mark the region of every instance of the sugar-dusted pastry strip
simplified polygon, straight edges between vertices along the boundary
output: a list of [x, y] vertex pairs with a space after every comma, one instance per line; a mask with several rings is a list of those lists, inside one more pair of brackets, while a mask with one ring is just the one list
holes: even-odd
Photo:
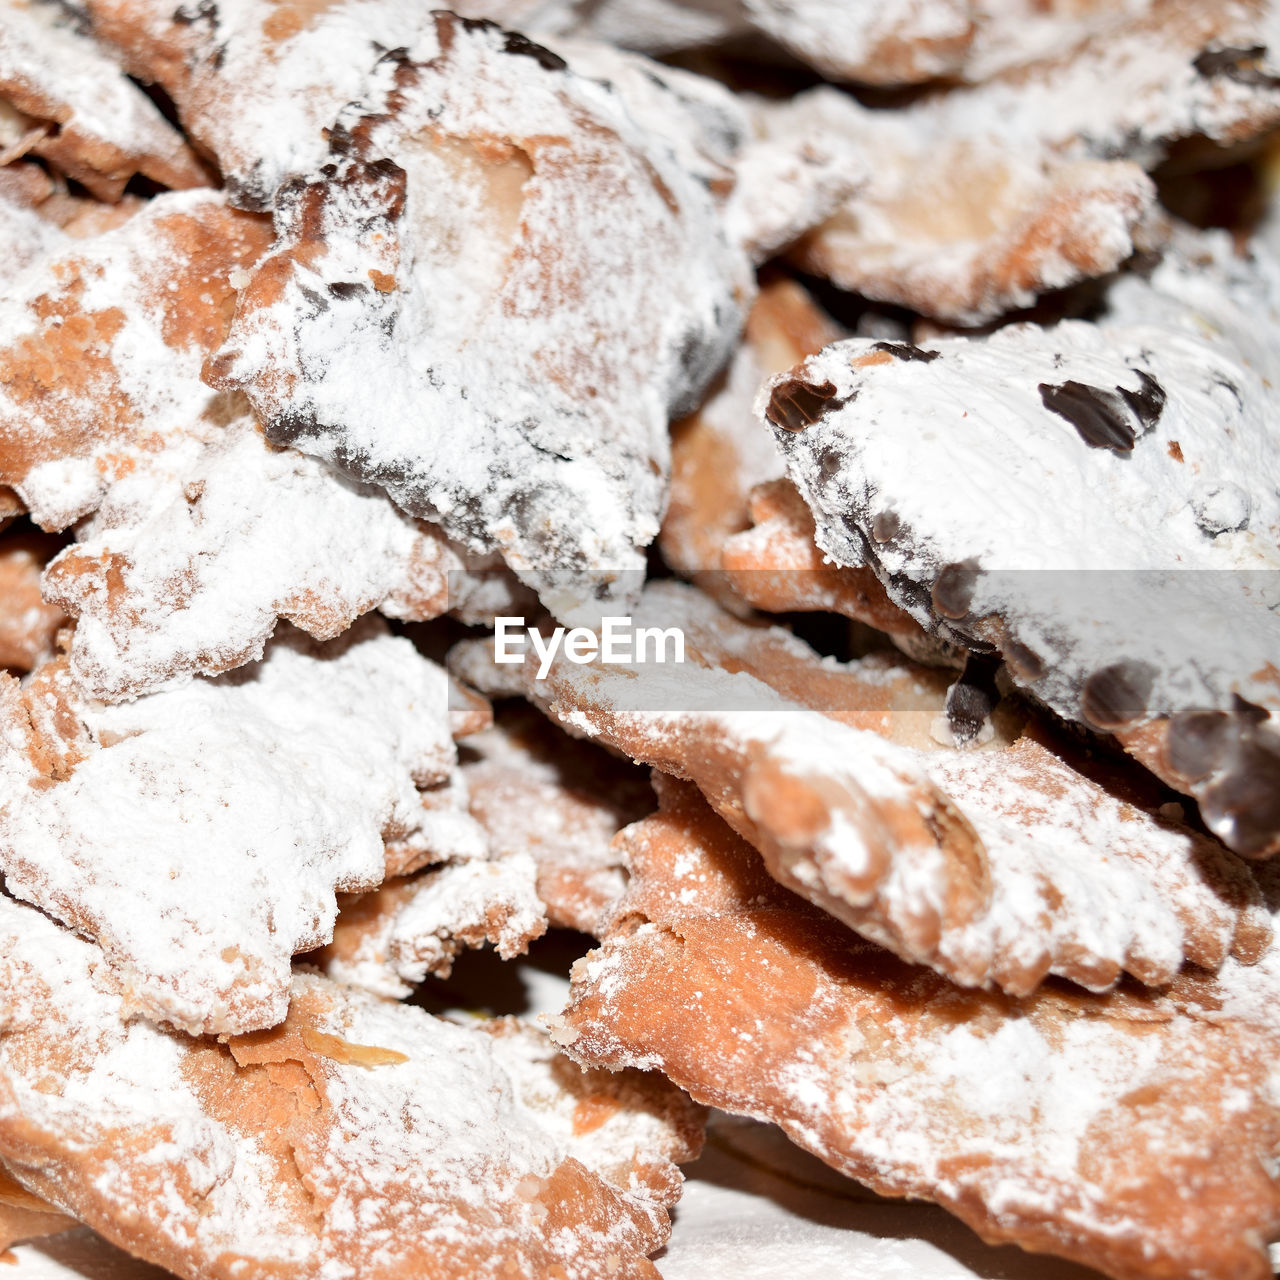
[[726, 539], [750, 526], [749, 495], [755, 485], [782, 477], [786, 467], [770, 433], [761, 430], [752, 410], [757, 389], [770, 374], [783, 371], [843, 336], [843, 331], [819, 309], [800, 284], [781, 276], [764, 284], [748, 316], [744, 339], [717, 388], [695, 412], [674, 425], [672, 433], [671, 489], [658, 543], [668, 565], [707, 588], [723, 582], [720, 557]]
[[[125, 704], [106, 706], [78, 695], [62, 660], [40, 669], [24, 687], [3, 676], [0, 858], [7, 889], [97, 940], [121, 979], [129, 1009], [198, 1032], [252, 1030], [278, 1022], [286, 1010], [291, 955], [327, 943], [336, 912], [335, 890], [356, 891], [382, 882], [389, 844], [397, 846], [396, 870], [442, 857], [437, 827], [417, 788], [447, 783], [455, 758], [449, 727], [448, 680], [444, 672], [371, 618], [324, 647], [283, 628], [260, 662], [217, 681], [199, 680]], [[444, 830], [471, 822], [460, 812]]]
[[[540, 681], [534, 661], [513, 667], [528, 694], [564, 726], [700, 787], [718, 813], [759, 850], [774, 877], [876, 942], [963, 984], [1028, 993], [1049, 973], [1104, 991], [1125, 971], [1155, 985], [1171, 980], [1187, 957], [1215, 968], [1230, 951], [1255, 958], [1269, 934], [1257, 887], [1247, 867], [1209, 838], [1110, 794], [1023, 731], [1016, 718], [1001, 717], [985, 750], [943, 746], [933, 736], [950, 737], [945, 677], [878, 657], [843, 666], [823, 660], [787, 632], [740, 623], [692, 590], [668, 583], [649, 587], [635, 624], [680, 629], [689, 659], [681, 665], [578, 665], [559, 657]], [[460, 660], [459, 671], [483, 682], [489, 646], [481, 642]]]
[[110, 497], [46, 574], [45, 595], [78, 617], [70, 668], [81, 687], [108, 701], [150, 692], [178, 675], [215, 674], [260, 657], [279, 617], [323, 640], [339, 635], [359, 616], [376, 607], [389, 616], [415, 620], [435, 617], [450, 607], [450, 573], [462, 576], [464, 560], [439, 532], [402, 514], [380, 490], [348, 481], [327, 464], [297, 452], [270, 447], [248, 412], [242, 412], [184, 465], [151, 478], [140, 494], [130, 485]]
[[[333, 125], [331, 164], [278, 192], [278, 247], [250, 277], [225, 347], [207, 366], [214, 384], [246, 391], [272, 439], [334, 461], [358, 478], [382, 485], [401, 506], [477, 550], [500, 550], [509, 565], [565, 612], [599, 590], [623, 594], [619, 571], [642, 568], [641, 549], [655, 536], [668, 466], [667, 418], [691, 407], [726, 356], [752, 288], [744, 256], [725, 240], [718, 198], [680, 164], [663, 127], [652, 132], [630, 115], [624, 96], [575, 73], [557, 57], [497, 29], [438, 14], [431, 48], [416, 60], [389, 56], [378, 72], [389, 109], [371, 115], [354, 106]], [[596, 583], [575, 586], [570, 575], [601, 571]], [[366, 395], [371, 379], [382, 389], [376, 402]]]
[[1280, 456], [1270, 424], [1275, 404], [1274, 334], [1280, 333], [1280, 268], [1260, 247], [1252, 260], [1235, 262], [1225, 239], [1183, 237], [1150, 280], [1130, 276], [1118, 284], [1102, 322], [1010, 327], [980, 341], [942, 339], [927, 348], [853, 340], [833, 346], [767, 386], [758, 406], [787, 456], [789, 473], [814, 513], [818, 546], [838, 565], [872, 567], [892, 598], [925, 627], [959, 643], [1002, 652], [1015, 679], [1061, 715], [1119, 734], [1162, 777], [1198, 798], [1208, 826], [1235, 850], [1253, 856], [1280, 848], [1280, 740], [1270, 719], [1280, 707], [1275, 663], [1280, 646], [1273, 580], [1280, 563]]
[[721, 578], [736, 595], [754, 607], [768, 612], [831, 611], [867, 624], [889, 635], [903, 651], [923, 661], [945, 664], [953, 660], [953, 648], [930, 637], [910, 615], [891, 600], [874, 572], [864, 566], [842, 566], [831, 563], [815, 544], [813, 516], [789, 480], [782, 478], [756, 486], [749, 494], [747, 504], [752, 526], [726, 538], [720, 555]]
[[[1062, 40], [1055, 29], [1076, 19], [1061, 6], [1048, 7], [1032, 65], [1010, 69], [980, 84], [931, 95], [901, 111], [870, 110], [848, 95], [825, 86], [781, 103], [763, 101], [754, 105], [755, 139], [738, 160], [740, 207], [764, 203], [781, 155], [795, 156], [797, 190], [818, 192], [825, 182], [820, 165], [807, 174], [797, 161], [805, 154], [838, 152], [860, 176], [827, 217], [816, 194], [808, 230], [791, 251], [797, 265], [865, 296], [906, 306], [950, 323], [979, 324], [1031, 303], [1044, 292], [1108, 273], [1150, 240], [1154, 188], [1142, 173], [1206, 140], [1210, 150], [1250, 141], [1280, 124], [1280, 65], [1274, 62], [1280, 18], [1271, 0], [1221, 4], [1214, 0], [1148, 0], [1132, 6], [1091, 6], [1076, 40]], [[1010, 37], [1039, 24], [1029, 5], [1015, 4], [991, 24]]]
[[575, 1058], [596, 1066], [657, 1068], [702, 1101], [780, 1124], [797, 1143], [882, 1194], [933, 1200], [955, 1213], [986, 1239], [1071, 1258], [1123, 1280], [1173, 1276], [1207, 1280], [1266, 1280], [1271, 1274], [1265, 1244], [1280, 1235], [1280, 1187], [1273, 1162], [1280, 1121], [1271, 1083], [1276, 1049], [1274, 957], [1251, 970], [1232, 962], [1193, 999], [1120, 991], [1102, 998], [1048, 986], [1026, 1000], [964, 990], [868, 945], [770, 881], [754, 853], [713, 814], [691, 788], [665, 785], [663, 812], [628, 829], [624, 839], [633, 878], [606, 942], [576, 965], [570, 1002], [555, 1036]]
[[411, 878], [386, 882], [372, 892], [341, 899], [331, 943], [307, 958], [335, 980], [395, 998], [407, 997], [428, 975], [447, 978], [461, 949], [491, 944], [507, 961], [525, 952], [530, 942], [545, 933], [548, 919], [537, 890], [537, 866], [527, 854], [511, 853], [435, 865]]
[[12, 531], [0, 538], [0, 669], [23, 673], [53, 657], [55, 635], [67, 619], [61, 608], [44, 600], [41, 594], [40, 578], [45, 563], [58, 549], [60, 541], [45, 535]]
[[460, 748], [461, 772], [468, 790], [470, 811], [486, 831], [493, 853], [531, 857], [537, 868], [537, 891], [552, 925], [593, 933], [602, 912], [625, 888], [625, 872], [611, 842], [619, 829], [652, 811], [654, 801], [646, 772], [593, 745], [571, 737], [524, 703], [513, 703], [499, 708], [493, 728], [467, 738]]
[[129, 179], [137, 173], [172, 189], [207, 186], [210, 176], [178, 132], [165, 119], [149, 98], [55, 5], [7, 0], [0, 8], [0, 102], [14, 118], [5, 123], [21, 132], [21, 139], [4, 150], [4, 164], [26, 153], [40, 156], [56, 170], [84, 185], [94, 196], [107, 201], [119, 200]]
[[71, 241], [58, 255], [44, 258], [11, 283], [0, 306], [0, 483], [15, 489], [42, 528], [61, 529], [94, 510], [108, 489], [164, 455], [169, 462], [218, 432], [226, 411], [225, 400], [200, 383], [200, 362], [225, 332], [236, 297], [230, 276], [253, 263], [269, 244], [270, 230], [263, 219], [230, 210], [220, 192], [189, 192], [158, 196], [119, 228], [84, 241]]
[[662, 1244], [680, 1178], [670, 1162], [696, 1154], [701, 1118], [687, 1099], [657, 1079], [595, 1071], [585, 1076], [557, 1056], [543, 1034], [511, 1022], [464, 1027], [306, 975], [293, 980], [288, 1020], [271, 1031], [224, 1040], [195, 1040], [125, 1017], [129, 1007], [96, 967], [96, 948], [7, 898], [0, 905], [5, 998], [0, 1053], [0, 1154], [19, 1181], [129, 1251], [191, 1280], [228, 1280], [248, 1273], [288, 1280], [334, 1275], [476, 1277], [501, 1280], [512, 1274], [603, 1280], [657, 1276], [643, 1256]]
[[[1111, 272], [1133, 252], [1136, 229], [1152, 210], [1155, 188], [1138, 166], [1125, 161], [1066, 152], [1041, 138], [1009, 136], [1023, 116], [1015, 101], [1013, 121], [967, 108], [966, 92], [978, 99], [983, 90], [960, 91], [903, 111], [871, 110], [832, 88], [821, 88], [782, 103], [760, 102], [754, 108], [757, 138], [740, 160], [738, 206], [749, 207], [770, 176], [764, 157], [842, 150], [863, 179], [832, 206], [814, 197], [815, 220], [793, 229], [792, 259], [804, 269], [872, 299], [904, 306], [953, 323], [977, 324], [1033, 302], [1040, 293]], [[820, 188], [824, 181], [822, 167], [796, 175], [799, 189]]]

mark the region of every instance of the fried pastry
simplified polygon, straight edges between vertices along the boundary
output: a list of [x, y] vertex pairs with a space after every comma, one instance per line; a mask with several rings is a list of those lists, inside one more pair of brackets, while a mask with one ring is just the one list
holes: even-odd
[[853, 340], [835, 345], [767, 386], [758, 405], [787, 456], [789, 473], [815, 515], [817, 544], [838, 565], [873, 567], [891, 597], [926, 628], [962, 645], [1003, 654], [1013, 678], [1061, 715], [1113, 733], [1171, 784], [1197, 797], [1208, 827], [1238, 852], [1257, 857], [1280, 847], [1280, 739], [1269, 719], [1278, 706], [1275, 658], [1280, 649], [1273, 583], [1280, 532], [1280, 459], [1270, 427], [1276, 374], [1270, 336], [1280, 331], [1280, 267], [1261, 250], [1248, 262], [1234, 262], [1226, 239], [1205, 238], [1199, 261], [1172, 252], [1149, 280], [1130, 275], [1116, 288], [1110, 317], [1096, 324], [1069, 321], [1049, 329], [1013, 326], [982, 340], [942, 339], [927, 348]]
[[692, 788], [665, 782], [662, 813], [628, 829], [624, 836], [632, 879], [603, 947], [577, 963], [569, 1005], [555, 1037], [578, 1060], [596, 1066], [658, 1068], [700, 1100], [780, 1124], [797, 1143], [882, 1194], [933, 1200], [955, 1213], [986, 1239], [1074, 1259], [1120, 1280], [1181, 1276], [1203, 1280], [1266, 1280], [1272, 1274], [1264, 1243], [1280, 1235], [1280, 1189], [1273, 1164], [1280, 1123], [1271, 1083], [1276, 1047], [1276, 951], [1252, 969], [1227, 961], [1219, 978], [1205, 978], [1199, 992], [1084, 994], [1049, 985], [1025, 1000], [963, 990], [872, 947], [770, 881], [754, 852], [716, 817]]
[[59, 1211], [39, 1197], [28, 1191], [8, 1174], [0, 1164], [0, 1261], [10, 1261], [9, 1249], [15, 1244], [68, 1230], [77, 1225], [76, 1220]]
[[696, 1154], [701, 1120], [693, 1105], [658, 1079], [594, 1072], [586, 1076], [556, 1058], [544, 1035], [508, 1022], [466, 1028], [303, 974], [293, 980], [288, 1020], [270, 1031], [218, 1041], [189, 1039], [125, 1017], [129, 1005], [96, 968], [95, 948], [7, 898], [0, 902], [5, 997], [0, 1065], [0, 1153], [19, 1181], [131, 1252], [185, 1276], [230, 1280], [247, 1272], [294, 1280], [324, 1275], [480, 1277], [499, 1280], [513, 1274], [608, 1280], [657, 1276], [643, 1255], [662, 1244], [680, 1177], [670, 1162]]
[[0, 483], [17, 491], [39, 526], [59, 530], [94, 510], [109, 488], [165, 454], [167, 464], [219, 431], [226, 401], [200, 383], [201, 360], [224, 334], [236, 296], [229, 277], [254, 262], [267, 246], [271, 234], [264, 220], [229, 209], [219, 192], [191, 192], [158, 196], [121, 226], [101, 236], [73, 242], [12, 281], [0, 306]]
[[[198, 1033], [250, 1030], [273, 1025], [285, 1016], [291, 955], [327, 943], [336, 911], [334, 892], [374, 887], [383, 880], [391, 844], [398, 872], [441, 858], [440, 827], [417, 789], [448, 782], [454, 763], [446, 674], [370, 618], [324, 647], [283, 628], [261, 661], [219, 681], [196, 681], [125, 704], [106, 706], [78, 695], [62, 659], [39, 670], [25, 686], [1, 675], [4, 801], [0, 806], [0, 863], [8, 890], [98, 941], [120, 979], [127, 1009]], [[482, 836], [461, 811], [445, 822], [444, 836], [467, 826], [482, 848]]]
[[68, 620], [60, 608], [41, 597], [40, 578], [45, 563], [58, 549], [60, 540], [33, 533], [11, 532], [0, 538], [0, 669], [23, 674], [53, 657], [58, 630]]
[[486, 831], [493, 853], [533, 858], [537, 871], [537, 890], [551, 925], [593, 933], [602, 912], [625, 888], [625, 873], [611, 842], [618, 830], [653, 810], [654, 801], [646, 772], [591, 744], [570, 737], [541, 714], [521, 702], [499, 707], [493, 728], [468, 738], [460, 747], [461, 771], [469, 792], [469, 810]]
[[84, 185], [97, 199], [119, 201], [129, 178], [138, 173], [164, 186], [179, 189], [206, 186], [210, 178], [192, 151], [145, 94], [52, 4], [6, 0], [0, 8], [0, 135], [5, 141], [0, 163], [8, 163], [26, 154], [40, 156], [57, 171]]
[[[558, 658], [541, 681], [533, 662], [510, 667], [528, 695], [564, 726], [699, 787], [718, 814], [759, 850], [778, 881], [906, 960], [929, 965], [957, 983], [1027, 994], [1048, 974], [1059, 974], [1093, 990], [1107, 990], [1125, 971], [1152, 985], [1170, 981], [1186, 958], [1216, 968], [1230, 951], [1254, 960], [1269, 937], [1258, 888], [1245, 864], [1177, 821], [1117, 798], [1063, 761], [1011, 714], [991, 729], [986, 750], [949, 746], [969, 710], [950, 701], [942, 675], [878, 656], [842, 666], [819, 658], [790, 633], [740, 623], [691, 589], [669, 583], [649, 586], [636, 625], [679, 627], [691, 658], [680, 666], [577, 664]], [[477, 642], [458, 657], [458, 671], [485, 684], [488, 644]]]
[[429, 975], [447, 978], [461, 949], [491, 944], [505, 961], [522, 954], [547, 928], [546, 913], [536, 889], [536, 865], [526, 854], [516, 854], [454, 862], [426, 870], [411, 879], [388, 881], [372, 892], [339, 899], [339, 913], [330, 944], [308, 958], [334, 980], [392, 998], [405, 998]]
[[181, 675], [218, 673], [259, 658], [280, 617], [323, 641], [341, 634], [359, 616], [375, 608], [392, 617], [415, 620], [437, 617], [450, 606], [450, 574], [462, 575], [465, 559], [439, 532], [404, 515], [377, 489], [351, 482], [320, 460], [268, 445], [250, 415], [244, 411], [196, 453], [189, 464], [148, 480], [141, 493], [127, 484], [108, 498], [45, 575], [45, 596], [79, 618], [69, 662], [76, 681], [92, 696], [112, 701], [148, 693]]
[[867, 567], [833, 565], [815, 544], [813, 516], [789, 479], [782, 478], [755, 486], [748, 496], [748, 510], [752, 526], [725, 539], [720, 558], [722, 577], [734, 594], [756, 608], [771, 612], [831, 611], [864, 623], [888, 635], [898, 647], [911, 656], [934, 665], [955, 665], [955, 648], [930, 636], [909, 614], [890, 599], [878, 577]]
[[[760, 147], [791, 154], [844, 149], [862, 179], [821, 224], [814, 222], [790, 253], [797, 265], [867, 297], [908, 307], [951, 324], [976, 325], [1030, 304], [1043, 293], [1110, 272], [1150, 240], [1154, 188], [1141, 172], [1200, 145], [1223, 149], [1255, 139], [1280, 123], [1280, 81], [1263, 40], [1276, 18], [1269, 0], [1224, 5], [1212, 0], [1156, 0], [1114, 12], [1092, 5], [1083, 40], [1045, 43], [1039, 60], [979, 84], [933, 95], [903, 110], [869, 110], [847, 95], [825, 86], [782, 103], [759, 102], [754, 109], [758, 142], [745, 149], [738, 176], [746, 189], [768, 194], [748, 160]], [[1038, 24], [1020, 3], [998, 27], [1007, 33]], [[1044, 16], [1044, 34], [1053, 32], [1064, 11]]]
[[[1067, 153], [1043, 139], [1009, 136], [1023, 116], [1017, 103], [1014, 121], [968, 109], [963, 90], [905, 111], [872, 110], [831, 88], [820, 88], [783, 103], [761, 102], [755, 110], [759, 140], [745, 151], [739, 174], [746, 193], [760, 186], [753, 159], [755, 152], [849, 151], [863, 180], [819, 223], [793, 226], [791, 257], [801, 268], [875, 300], [908, 307], [954, 324], [978, 324], [1032, 303], [1040, 293], [1111, 272], [1133, 253], [1135, 234], [1154, 204], [1154, 186], [1136, 164]], [[801, 188], [820, 184], [821, 168], [797, 178]], [[815, 197], [813, 211], [821, 214], [825, 204]]]
[[[388, 56], [378, 72], [389, 109], [373, 115], [353, 106], [331, 130], [332, 163], [281, 190], [276, 207], [277, 249], [251, 274], [226, 345], [207, 367], [216, 386], [246, 390], [273, 440], [333, 461], [362, 480], [382, 485], [410, 514], [432, 520], [473, 550], [500, 550], [508, 564], [563, 612], [602, 592], [626, 593], [615, 575], [644, 565], [640, 551], [656, 534], [668, 464], [667, 418], [690, 408], [727, 355], [752, 288], [744, 257], [725, 240], [717, 197], [681, 167], [661, 132], [650, 134], [630, 117], [620, 94], [570, 71], [558, 57], [497, 29], [438, 14], [435, 49], [421, 61]], [[604, 576], [587, 587], [571, 577], [594, 570]], [[381, 388], [376, 404], [366, 393], [371, 380]]]
[[748, 316], [744, 339], [717, 388], [698, 410], [673, 426], [671, 449], [671, 487], [658, 544], [668, 565], [713, 592], [723, 584], [721, 553], [727, 539], [751, 524], [747, 501], [754, 485], [783, 476], [786, 466], [770, 435], [760, 432], [752, 414], [754, 396], [766, 376], [783, 371], [843, 336], [843, 331], [821, 311], [798, 283], [779, 277], [763, 285]]

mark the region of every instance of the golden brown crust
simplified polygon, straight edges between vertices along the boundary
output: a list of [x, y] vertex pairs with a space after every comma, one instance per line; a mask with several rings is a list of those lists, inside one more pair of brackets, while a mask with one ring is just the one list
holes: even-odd
[[44, 565], [60, 546], [60, 540], [35, 533], [12, 532], [0, 539], [0, 667], [18, 673], [28, 672], [53, 655], [55, 635], [67, 620], [61, 608], [45, 602], [41, 594], [41, 576]]
[[781, 1124], [796, 1142], [883, 1194], [934, 1199], [992, 1242], [1011, 1242], [1097, 1267], [1119, 1280], [1176, 1276], [1263, 1279], [1271, 1274], [1263, 1242], [1280, 1231], [1280, 1188], [1266, 1169], [1280, 1132], [1280, 1118], [1267, 1084], [1276, 1047], [1275, 1026], [1202, 1014], [1174, 997], [1089, 997], [1049, 987], [1026, 1001], [960, 990], [869, 947], [771, 882], [752, 851], [713, 816], [691, 788], [666, 785], [663, 812], [629, 829], [625, 837], [633, 879], [605, 946], [579, 963], [559, 1040], [582, 1061], [615, 1067], [636, 1062], [658, 1067], [700, 1100]]

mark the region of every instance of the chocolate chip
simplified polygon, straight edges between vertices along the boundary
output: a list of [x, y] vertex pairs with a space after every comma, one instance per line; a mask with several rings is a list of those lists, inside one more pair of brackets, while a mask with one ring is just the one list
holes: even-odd
[[1227, 757], [1233, 737], [1230, 719], [1225, 712], [1209, 710], [1184, 710], [1175, 715], [1170, 721], [1167, 732], [1166, 752], [1171, 769], [1188, 782], [1197, 782], [1213, 773]]
[[964, 562], [949, 564], [944, 567], [932, 587], [931, 597], [935, 609], [941, 616], [954, 620], [962, 619], [968, 615], [980, 573], [976, 561], [968, 560]]
[[1203, 815], [1213, 830], [1221, 834], [1233, 850], [1249, 858], [1267, 854], [1280, 836], [1280, 737], [1273, 733], [1253, 729], [1238, 741], [1227, 774], [1206, 790], [1201, 799]]
[[873, 350], [885, 352], [899, 360], [928, 363], [938, 359], [941, 353], [937, 351], [921, 349], [913, 344], [883, 341], [873, 343]]
[[340, 299], [349, 299], [357, 297], [367, 292], [366, 286], [360, 282], [333, 282], [327, 286], [330, 294]]
[[1259, 725], [1270, 719], [1270, 713], [1263, 707], [1249, 701], [1234, 693], [1232, 699], [1234, 715], [1252, 725]]
[[1203, 77], [1210, 79], [1223, 77], [1249, 87], [1274, 88], [1280, 86], [1280, 77], [1264, 71], [1258, 64], [1267, 56], [1267, 48], [1264, 44], [1246, 47], [1226, 47], [1218, 49], [1205, 49], [1193, 62], [1194, 69]]
[[996, 686], [996, 675], [1000, 666], [998, 658], [969, 653], [961, 677], [948, 690], [945, 707], [949, 727], [958, 742], [964, 744], [974, 741], [1000, 701], [1000, 694]]
[[354, 145], [354, 140], [349, 130], [343, 125], [338, 122], [328, 128], [328, 142], [330, 153], [334, 155], [341, 156], [350, 152]]
[[518, 33], [508, 32], [505, 36], [504, 51], [515, 55], [532, 57], [547, 71], [555, 72], [567, 69], [567, 62], [558, 55]]
[[1004, 642], [1003, 653], [1008, 666], [1016, 678], [1023, 682], [1034, 682], [1042, 677], [1045, 669], [1042, 659], [1030, 648], [1018, 641], [1010, 639]]
[[1167, 399], [1165, 390], [1154, 377], [1142, 371], [1134, 371], [1139, 379], [1140, 387], [1136, 392], [1121, 387], [1117, 389], [1121, 397], [1133, 412], [1142, 426], [1148, 430], [1153, 429], [1158, 423], [1162, 415]]
[[889, 542], [896, 536], [900, 529], [901, 525], [900, 519], [894, 511], [886, 511], [877, 514], [872, 521], [871, 529], [872, 535], [876, 542], [882, 544]]
[[766, 418], [773, 426], [793, 432], [799, 432], [819, 421], [825, 412], [843, 402], [836, 402], [836, 387], [829, 381], [814, 385], [797, 378], [788, 378], [777, 384], [771, 393], [766, 410]]
[[1123, 727], [1141, 719], [1145, 716], [1154, 681], [1154, 669], [1144, 662], [1125, 660], [1094, 671], [1085, 682], [1082, 698], [1082, 710], [1085, 718], [1100, 729], [1114, 729]]
[[1111, 449], [1116, 452], [1132, 452], [1136, 438], [1136, 432], [1121, 408], [1121, 402], [1116, 394], [1072, 380], [1058, 386], [1041, 383], [1038, 388], [1045, 408], [1066, 420], [1076, 429], [1082, 440], [1092, 447]]

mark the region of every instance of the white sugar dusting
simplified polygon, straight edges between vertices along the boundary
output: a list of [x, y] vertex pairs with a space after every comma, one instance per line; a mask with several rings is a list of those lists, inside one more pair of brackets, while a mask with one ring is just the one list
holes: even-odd
[[272, 1025], [284, 1015], [291, 954], [327, 941], [336, 912], [334, 890], [374, 886], [383, 879], [384, 835], [411, 849], [426, 842], [425, 812], [416, 785], [444, 780], [453, 762], [446, 673], [369, 620], [326, 649], [292, 633], [276, 638], [263, 660], [230, 679], [193, 682], [116, 707], [84, 702], [70, 706], [92, 744], [66, 780], [43, 784], [21, 746], [21, 724], [6, 725], [9, 742], [2, 761], [9, 796], [0, 817], [0, 851], [9, 890], [97, 937], [122, 977], [132, 1008], [196, 1032], [242, 1030]]

